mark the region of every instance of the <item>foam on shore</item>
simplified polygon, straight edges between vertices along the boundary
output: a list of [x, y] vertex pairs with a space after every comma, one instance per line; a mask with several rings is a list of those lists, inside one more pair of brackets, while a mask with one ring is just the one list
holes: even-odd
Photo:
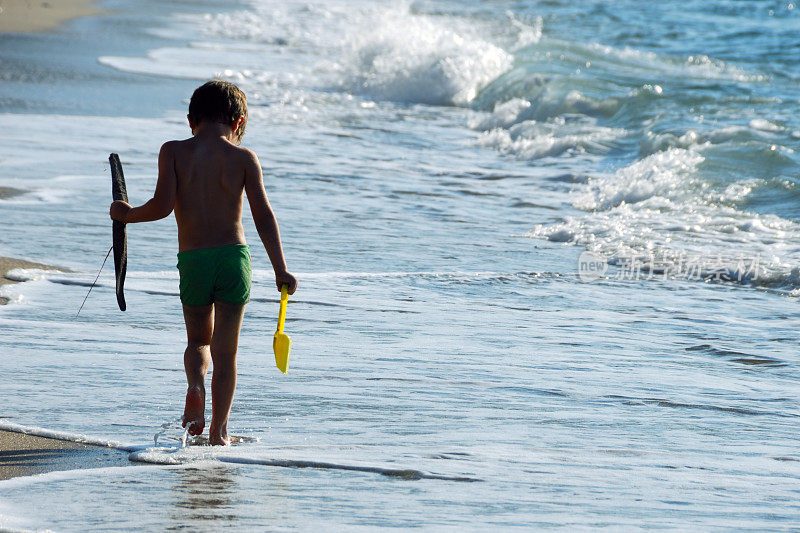
[[53, 270], [56, 268], [50, 266], [25, 260], [5, 257], [0, 257], [0, 276], [4, 276], [0, 280], [0, 284], [21, 281], [19, 280], [12, 279], [5, 277], [8, 272], [15, 269], [42, 269]]
[[[24, 260], [4, 257], [0, 257], [0, 287], [6, 284], [14, 283], [18, 283], [20, 280], [10, 278], [6, 275], [11, 271], [17, 269], [31, 269], [54, 270], [59, 270], [53, 267], [42, 264]], [[10, 298], [0, 295], [0, 305], [7, 304]]]
[[101, 468], [109, 466], [127, 466], [129, 462], [169, 466], [211, 461], [227, 463], [289, 468], [305, 468], [372, 473], [395, 478], [410, 480], [423, 479], [468, 482], [482, 481], [477, 478], [461, 475], [450, 475], [400, 467], [387, 461], [353, 461], [346, 463], [335, 460], [318, 459], [321, 450], [316, 450], [313, 459], [306, 455], [310, 451], [302, 447], [298, 449], [269, 449], [267, 453], [251, 453], [240, 447], [222, 447], [171, 445], [128, 445], [115, 441], [21, 425], [0, 421], [0, 480], [58, 470], [71, 470], [81, 468]]

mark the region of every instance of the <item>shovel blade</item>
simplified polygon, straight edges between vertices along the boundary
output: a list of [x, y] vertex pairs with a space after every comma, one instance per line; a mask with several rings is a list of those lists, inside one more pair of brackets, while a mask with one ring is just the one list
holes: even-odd
[[286, 374], [288, 369], [290, 349], [291, 349], [291, 338], [287, 335], [283, 333], [274, 333], [273, 346], [277, 368], [283, 373]]

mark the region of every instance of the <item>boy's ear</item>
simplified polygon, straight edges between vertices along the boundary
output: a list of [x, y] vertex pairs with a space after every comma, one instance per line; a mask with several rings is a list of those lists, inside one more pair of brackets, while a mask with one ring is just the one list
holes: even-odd
[[190, 115], [188, 113], [187, 115], [187, 120], [191, 129], [193, 134], [196, 128], [196, 123], [195, 125]]

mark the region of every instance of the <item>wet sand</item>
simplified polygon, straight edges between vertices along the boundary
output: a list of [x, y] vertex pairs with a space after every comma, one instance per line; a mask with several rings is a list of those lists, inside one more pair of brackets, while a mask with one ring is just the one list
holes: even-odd
[[88, 445], [67, 441], [28, 435], [4, 430], [0, 430], [0, 480], [59, 470], [67, 470], [131, 465], [126, 452], [112, 448]]
[[25, 191], [18, 189], [10, 187], [4, 187], [0, 186], [0, 199], [6, 199], [24, 193]]
[[[16, 283], [16, 281], [7, 278], [6, 274], [11, 270], [19, 268], [35, 268], [53, 270], [60, 270], [54, 267], [29, 261], [19, 259], [0, 257], [0, 286], [5, 284]], [[26, 191], [10, 187], [0, 187], [0, 199], [7, 199], [22, 194]], [[0, 305], [8, 303], [8, 298], [0, 296]], [[2, 27], [2, 18], [5, 13], [5, 11], [0, 14], [0, 27]], [[0, 0], [0, 6], [3, 6], [7, 2]]]
[[54, 29], [69, 20], [78, 17], [102, 13], [101, 9], [94, 7], [95, 1], [89, 0], [0, 0], [0, 32], [25, 33], [38, 33]]
[[[17, 282], [6, 277], [6, 274], [13, 269], [22, 268], [28, 269], [33, 268], [52, 270], [62, 270], [51, 266], [24, 260], [11, 258], [0, 257], [0, 286]], [[0, 306], [9, 302], [8, 298], [0, 296]]]

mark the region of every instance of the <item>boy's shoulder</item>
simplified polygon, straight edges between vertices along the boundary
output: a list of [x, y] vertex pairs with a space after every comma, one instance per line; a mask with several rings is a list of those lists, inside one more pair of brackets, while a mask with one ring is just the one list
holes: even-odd
[[182, 147], [187, 145], [187, 141], [191, 141], [191, 137], [190, 139], [180, 140], [170, 140], [163, 143], [160, 149], [160, 155], [173, 155]]
[[191, 146], [197, 142], [197, 138], [193, 136], [185, 139], [179, 139], [169, 140], [163, 143], [162, 148], [177, 148], [187, 146]]
[[237, 153], [241, 156], [246, 159], [258, 159], [254, 151], [248, 148], [238, 145], [230, 144], [230, 147]]
[[231, 144], [229, 145], [230, 153], [232, 157], [236, 158], [241, 165], [246, 168], [255, 165], [261, 166], [260, 165], [258, 158], [255, 152], [248, 148]]
[[[245, 160], [252, 160], [259, 161], [254, 151], [248, 148], [228, 143], [222, 144], [230, 155], [237, 155], [241, 157]], [[190, 137], [182, 140], [172, 140], [164, 142], [161, 148], [163, 150], [171, 151], [193, 147], [197, 142], [197, 137]]]

